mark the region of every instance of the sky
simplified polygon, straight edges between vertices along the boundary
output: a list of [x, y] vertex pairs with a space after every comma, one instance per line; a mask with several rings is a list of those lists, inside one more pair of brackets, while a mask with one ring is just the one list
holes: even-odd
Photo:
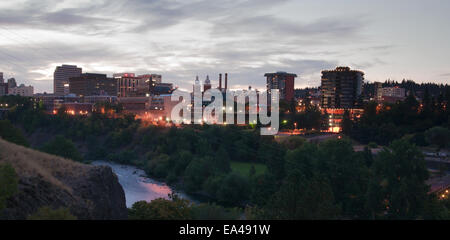
[[339, 66], [348, 66], [365, 72], [366, 81], [377, 81], [411, 79], [417, 82], [450, 83], [450, 13], [450, 1], [444, 0], [270, 0], [128, 0], [106, 1], [16, 0], [0, 2], [0, 72], [4, 72], [5, 78], [14, 77], [19, 84], [33, 85], [36, 92], [52, 92], [54, 67], [63, 64], [74, 64], [83, 68], [83, 72], [97, 72], [111, 75], [118, 72], [152, 73], [161, 74], [164, 82], [171, 82], [183, 89], [190, 89], [197, 74], [202, 81], [209, 75], [213, 85], [218, 85], [218, 74], [228, 72], [230, 88], [241, 89], [250, 86], [259, 89], [265, 89], [264, 72], [286, 71], [298, 74], [295, 87], [315, 87], [320, 85], [321, 71]]

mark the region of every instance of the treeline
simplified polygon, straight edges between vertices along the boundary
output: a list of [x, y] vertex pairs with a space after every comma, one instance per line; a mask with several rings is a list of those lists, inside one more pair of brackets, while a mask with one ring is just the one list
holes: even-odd
[[416, 145], [423, 146], [430, 144], [426, 137], [426, 131], [434, 127], [440, 127], [447, 130], [441, 133], [448, 136], [448, 130], [450, 127], [450, 111], [448, 103], [450, 102], [450, 91], [447, 95], [437, 98], [433, 98], [428, 93], [426, 98], [420, 104], [413, 95], [409, 95], [404, 101], [393, 104], [387, 104], [379, 105], [375, 102], [370, 102], [365, 105], [363, 116], [355, 121], [350, 121], [348, 113], [344, 116], [343, 125], [343, 132], [355, 139], [363, 143], [375, 142], [382, 145], [387, 145], [394, 140], [408, 135]]
[[[424, 83], [419, 84], [411, 80], [406, 80], [404, 79], [400, 82], [389, 79], [382, 83], [382, 87], [398, 87], [406, 89], [406, 93], [411, 93], [420, 97], [422, 99], [427, 91], [432, 97], [437, 98], [440, 96], [445, 96], [450, 91], [450, 87], [448, 84]], [[375, 83], [363, 83], [363, 96], [374, 96], [375, 92]]]

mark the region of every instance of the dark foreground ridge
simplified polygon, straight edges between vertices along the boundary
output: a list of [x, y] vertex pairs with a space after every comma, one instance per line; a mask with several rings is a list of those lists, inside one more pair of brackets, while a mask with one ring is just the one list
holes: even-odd
[[0, 163], [9, 163], [14, 167], [19, 179], [18, 192], [7, 201], [6, 207], [0, 215], [2, 219], [26, 219], [28, 216], [37, 212], [39, 208], [47, 206], [54, 209], [62, 207], [70, 209], [70, 213], [80, 219], [127, 219], [127, 211], [124, 191], [118, 181], [117, 177], [112, 171], [110, 167], [102, 166], [93, 166], [79, 163], [23, 147], [0, 139]]

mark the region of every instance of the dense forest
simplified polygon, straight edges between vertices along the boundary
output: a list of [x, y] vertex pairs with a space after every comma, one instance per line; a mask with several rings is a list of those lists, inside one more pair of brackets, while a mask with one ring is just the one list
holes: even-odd
[[[434, 121], [423, 127], [411, 126], [410, 117], [416, 117], [417, 121], [427, 121], [419, 113], [408, 111], [409, 106], [418, 105], [410, 99], [391, 107], [407, 110], [399, 116], [396, 111], [374, 109], [370, 103], [360, 122], [351, 122], [346, 130], [349, 136], [365, 141], [374, 141], [382, 143], [386, 146], [377, 156], [372, 155], [369, 148], [362, 152], [355, 152], [350, 138], [331, 140], [317, 144], [311, 143], [300, 137], [290, 137], [280, 141], [272, 136], [260, 136], [257, 127], [219, 126], [187, 126], [167, 128], [145, 125], [131, 115], [115, 118], [95, 112], [89, 116], [69, 116], [62, 113], [52, 115], [44, 113], [39, 104], [27, 98], [8, 96], [0, 100], [14, 107], [0, 123], [0, 136], [6, 140], [78, 161], [87, 162], [101, 159], [138, 166], [143, 169], [151, 176], [165, 181], [192, 194], [196, 194], [207, 198], [209, 203], [195, 205], [172, 195], [170, 200], [159, 199], [149, 203], [137, 202], [130, 210], [129, 217], [133, 219], [235, 219], [244, 217], [248, 219], [450, 219], [450, 202], [428, 193], [429, 189], [425, 182], [429, 177], [423, 154], [417, 146], [417, 137], [403, 137], [418, 130], [425, 131], [437, 125], [448, 126], [448, 108], [436, 115], [426, 114]], [[398, 134], [389, 137], [377, 137], [381, 129], [371, 135], [362, 134], [365, 125], [376, 123], [390, 119]], [[237, 164], [249, 167], [244, 171], [237, 171], [232, 167]], [[432, 143], [431, 138], [423, 140], [428, 144]], [[397, 120], [400, 116], [406, 120]]]

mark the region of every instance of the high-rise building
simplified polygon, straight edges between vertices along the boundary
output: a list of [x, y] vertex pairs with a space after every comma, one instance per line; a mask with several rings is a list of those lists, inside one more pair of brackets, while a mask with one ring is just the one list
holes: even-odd
[[157, 74], [143, 74], [145, 75], [140, 75], [137, 77], [143, 79], [144, 83], [143, 88], [149, 88], [145, 90], [147, 91], [152, 95], [154, 95], [156, 86], [162, 82], [162, 76]]
[[8, 87], [7, 83], [0, 83], [0, 96], [4, 96], [8, 94]]
[[383, 89], [382, 83], [380, 82], [374, 82], [375, 93], [374, 94], [376, 100], [381, 100], [383, 93], [382, 89]]
[[117, 81], [118, 95], [120, 97], [128, 97], [137, 96], [136, 92], [137, 92], [138, 87], [139, 83], [139, 78], [136, 78], [135, 74], [133, 73], [115, 73], [117, 74], [113, 74], [113, 76], [116, 80]]
[[295, 79], [297, 76], [296, 74], [284, 72], [278, 72], [274, 73], [267, 73], [264, 75], [267, 79], [267, 90], [270, 95], [271, 89], [277, 89], [279, 90], [279, 94], [280, 100], [291, 101], [294, 99], [294, 85]]
[[82, 74], [82, 69], [77, 67], [76, 65], [63, 65], [61, 66], [57, 66], [54, 72], [54, 94], [57, 95], [66, 95], [70, 89], [69, 82], [69, 78], [74, 77], [78, 77]]
[[334, 70], [328, 70], [322, 71], [321, 88], [322, 95], [321, 104], [322, 108], [347, 109], [351, 109], [357, 107], [357, 101], [362, 92], [362, 86], [364, 79], [364, 74], [362, 71], [352, 70], [348, 67], [338, 67]]
[[0, 96], [3, 96], [8, 94], [8, 84], [6, 83], [4, 83], [3, 72], [0, 72]]
[[7, 80], [8, 86], [8, 88], [13, 88], [17, 87], [17, 84], [15, 78], [11, 78]]
[[104, 95], [117, 96], [117, 80], [114, 78], [108, 78], [106, 74], [88, 73], [84, 73], [77, 77], [73, 77], [69, 78], [69, 92], [77, 95], [78, 96], [93, 96]]

